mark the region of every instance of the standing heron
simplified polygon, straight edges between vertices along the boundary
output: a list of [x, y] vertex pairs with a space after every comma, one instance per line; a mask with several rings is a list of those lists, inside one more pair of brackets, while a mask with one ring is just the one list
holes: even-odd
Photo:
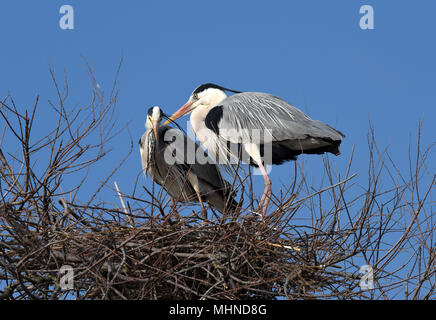
[[[181, 131], [172, 127], [160, 125], [163, 115], [162, 110], [156, 106], [149, 109], [147, 115], [147, 119], [145, 125], [147, 130], [142, 136], [139, 142], [143, 170], [150, 175], [153, 180], [164, 188], [172, 198], [184, 202], [189, 202], [196, 201], [200, 202], [204, 218], [207, 218], [203, 202], [205, 201], [218, 210], [223, 213], [234, 210], [237, 205], [231, 194], [231, 187], [229, 183], [223, 179], [216, 165], [211, 160], [204, 164], [199, 164], [196, 160], [197, 157], [189, 157], [189, 146], [193, 146], [193, 152], [197, 152], [201, 148]], [[187, 161], [191, 158], [193, 161]]]
[[[280, 164], [286, 161], [296, 160], [296, 156], [303, 153], [308, 154], [322, 154], [327, 152], [340, 155], [339, 147], [344, 135], [328, 125], [317, 120], [313, 120], [297, 108], [278, 97], [270, 94], [255, 92], [242, 92], [229, 89], [210, 83], [198, 86], [192, 93], [188, 101], [163, 124], [171, 122], [186, 114], [191, 112], [190, 121], [193, 130], [200, 143], [212, 154], [219, 157], [219, 161], [228, 161], [236, 157], [249, 164], [259, 168], [264, 178], [265, 184], [264, 191], [260, 203], [263, 209], [263, 216], [265, 216], [271, 196], [271, 182], [264, 165], [269, 164]], [[241, 158], [241, 150], [247, 154], [247, 158]], [[236, 93], [228, 97], [226, 92]]]

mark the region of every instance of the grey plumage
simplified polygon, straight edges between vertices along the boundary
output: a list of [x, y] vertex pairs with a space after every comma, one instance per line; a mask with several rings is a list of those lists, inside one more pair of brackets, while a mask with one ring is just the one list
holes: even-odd
[[178, 201], [185, 202], [198, 202], [197, 189], [202, 199], [221, 212], [234, 211], [237, 205], [231, 192], [231, 187], [229, 183], [223, 179], [217, 167], [210, 159], [205, 164], [200, 164], [193, 154], [199, 152], [204, 152], [195, 142], [190, 139], [180, 130], [167, 126], [159, 126], [157, 130], [158, 141], [156, 139], [155, 134], [151, 128], [144, 133], [140, 140], [140, 150], [143, 169], [153, 180], [164, 188], [172, 198]]
[[[268, 94], [255, 92], [245, 92], [227, 97], [211, 110], [222, 107], [222, 118], [217, 121], [216, 125], [220, 138], [233, 143], [241, 143], [253, 141], [253, 130], [259, 130], [259, 144], [272, 143], [275, 147], [279, 146], [289, 150], [290, 155], [295, 156], [301, 153], [318, 153], [331, 152], [335, 154], [339, 154], [339, 147], [340, 141], [345, 137], [342, 133], [326, 124], [316, 120], [313, 120], [297, 108], [276, 96]], [[277, 163], [275, 162], [273, 154], [273, 163]]]

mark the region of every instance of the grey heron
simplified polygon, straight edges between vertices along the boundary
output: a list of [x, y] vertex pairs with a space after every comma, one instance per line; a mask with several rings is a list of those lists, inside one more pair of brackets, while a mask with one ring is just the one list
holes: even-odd
[[[270, 94], [257, 92], [242, 92], [229, 89], [210, 83], [200, 85], [194, 90], [185, 104], [168, 119], [165, 124], [173, 121], [190, 112], [190, 124], [196, 136], [202, 145], [212, 154], [219, 157], [219, 161], [236, 157], [251, 165], [258, 167], [263, 176], [265, 184], [264, 191], [260, 203], [263, 209], [263, 217], [266, 214], [271, 196], [271, 181], [265, 168], [264, 164], [280, 164], [286, 161], [293, 160], [300, 154], [322, 154], [327, 152], [340, 155], [339, 147], [344, 136], [342, 133], [326, 124], [312, 119], [297, 108], [278, 97]], [[241, 149], [248, 155], [248, 159], [241, 159]], [[236, 94], [227, 96], [226, 92], [231, 92]], [[235, 144], [238, 148], [232, 148]], [[226, 157], [221, 157], [222, 153]]]
[[188, 160], [189, 144], [193, 144], [193, 151], [196, 152], [201, 148], [193, 141], [186, 136], [181, 130], [165, 125], [161, 127], [161, 121], [164, 113], [156, 106], [149, 109], [147, 113], [146, 127], [146, 131], [142, 136], [139, 142], [143, 170], [150, 175], [153, 180], [164, 188], [172, 198], [182, 202], [200, 202], [203, 216], [207, 218], [203, 202], [205, 201], [218, 210], [223, 213], [233, 211], [237, 205], [231, 193], [231, 187], [229, 183], [223, 179], [216, 165], [211, 160], [203, 164], [198, 163], [194, 157], [190, 164]]

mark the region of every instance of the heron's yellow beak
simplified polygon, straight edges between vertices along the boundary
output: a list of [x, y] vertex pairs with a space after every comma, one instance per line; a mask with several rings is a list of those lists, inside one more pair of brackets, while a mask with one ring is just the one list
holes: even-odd
[[158, 134], [159, 122], [157, 121], [151, 120], [152, 122], [153, 129], [155, 136], [157, 142], [158, 139]]
[[192, 110], [192, 107], [193, 101], [189, 101], [185, 104], [171, 116], [169, 117], [167, 121], [165, 121], [164, 125], [166, 125], [172, 122], [173, 122], [182, 116], [186, 114]]

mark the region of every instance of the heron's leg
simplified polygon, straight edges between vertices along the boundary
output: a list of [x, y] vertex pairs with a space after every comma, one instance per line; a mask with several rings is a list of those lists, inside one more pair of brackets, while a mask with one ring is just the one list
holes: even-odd
[[245, 143], [244, 146], [245, 150], [256, 163], [258, 166], [264, 178], [265, 184], [264, 191], [261, 198], [260, 202], [260, 206], [262, 206], [262, 214], [264, 218], [266, 215], [271, 196], [272, 193], [271, 188], [271, 181], [262, 162], [259, 145], [252, 143]]
[[175, 215], [177, 219], [181, 219], [181, 217], [177, 209], [177, 202], [175, 198], [171, 197], [170, 197], [172, 204], [172, 211], [173, 215]]
[[268, 207], [271, 197], [272, 193], [271, 186], [271, 181], [267, 173], [265, 168], [261, 162], [259, 163], [258, 164], [259, 168], [264, 178], [265, 184], [264, 191], [260, 202], [262, 206], [263, 212], [263, 217], [265, 217], [267, 212]]
[[203, 224], [205, 224], [207, 220], [207, 211], [204, 205], [203, 201], [199, 192], [197, 189], [198, 188], [194, 188], [195, 191], [197, 196], [200, 203], [202, 216], [203, 216]]
[[176, 211], [176, 207], [177, 203], [175, 199], [172, 197], [170, 197], [172, 204], [172, 208], [174, 212]]
[[204, 220], [203, 219], [203, 223], [205, 223], [207, 219], [207, 211], [205, 207], [201, 196], [200, 189], [200, 184], [197, 176], [190, 171], [189, 171], [187, 175], [187, 178], [188, 180], [191, 184], [193, 188], [194, 189], [200, 204], [201, 208], [201, 212]]

